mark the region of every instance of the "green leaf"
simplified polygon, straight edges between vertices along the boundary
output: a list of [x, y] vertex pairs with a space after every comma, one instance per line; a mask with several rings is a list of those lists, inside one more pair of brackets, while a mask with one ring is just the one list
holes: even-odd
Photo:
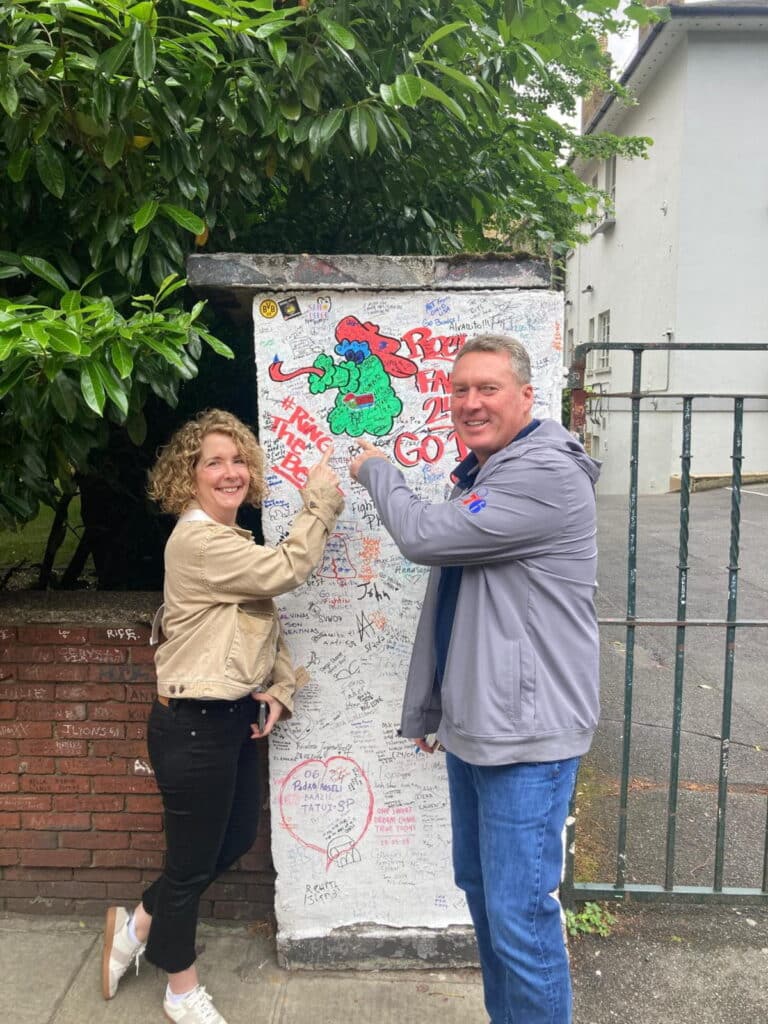
[[53, 380], [50, 385], [49, 392], [53, 406], [58, 413], [66, 422], [70, 423], [74, 421], [77, 413], [77, 392], [75, 383], [61, 371]]
[[43, 349], [48, 348], [48, 333], [44, 325], [38, 322], [25, 321], [22, 325], [22, 333], [25, 338], [32, 340]]
[[87, 405], [100, 417], [103, 413], [106, 397], [104, 386], [94, 364], [89, 362], [83, 362], [80, 377], [80, 387], [82, 395]]
[[322, 126], [320, 130], [320, 136], [323, 142], [328, 142], [337, 132], [344, 122], [344, 111], [341, 109], [337, 109], [325, 115], [322, 122]]
[[41, 142], [36, 151], [36, 167], [39, 177], [46, 189], [58, 199], [63, 198], [65, 187], [65, 176], [64, 165], [58, 152], [47, 142]]
[[145, 23], [153, 28], [157, 21], [157, 17], [156, 4], [145, 0], [133, 5], [128, 9], [128, 13], [137, 20]]
[[321, 95], [317, 84], [313, 81], [307, 79], [302, 82], [300, 88], [301, 100], [305, 107], [313, 111], [317, 111], [320, 107]]
[[123, 417], [127, 416], [128, 410], [128, 394], [123, 384], [112, 375], [107, 367], [100, 363], [94, 363], [94, 368], [99, 377], [107, 395], [119, 411]]
[[630, 19], [638, 25], [642, 27], [647, 25], [652, 21], [656, 20], [655, 13], [650, 10], [641, 4], [635, 3], [630, 3], [623, 12], [625, 17]]
[[356, 45], [356, 40], [354, 35], [348, 29], [336, 22], [329, 19], [323, 18], [322, 21], [323, 26], [328, 35], [340, 46], [345, 50], [349, 51], [354, 49]]
[[60, 301], [60, 308], [67, 313], [72, 313], [80, 309], [82, 305], [82, 296], [80, 292], [73, 290], [68, 290], [62, 297]]
[[13, 118], [18, 108], [19, 99], [17, 90], [13, 81], [9, 79], [4, 79], [0, 84], [0, 103], [8, 116]]
[[481, 85], [475, 80], [466, 75], [455, 67], [444, 62], [424, 61], [424, 64], [431, 67], [455, 81], [470, 91], [477, 93], [482, 94], [483, 90]]
[[368, 153], [373, 154], [377, 148], [378, 140], [378, 130], [376, 122], [370, 111], [365, 108], [363, 112], [367, 122], [368, 146]]
[[125, 426], [130, 439], [137, 447], [143, 444], [147, 434], [147, 426], [145, 418], [141, 409], [132, 408], [129, 413]]
[[428, 48], [446, 36], [455, 32], [462, 28], [468, 27], [468, 23], [461, 21], [455, 21], [445, 25], [438, 29], [429, 36], [422, 45], [420, 52], [423, 54]]
[[151, 31], [145, 23], [138, 23], [134, 47], [134, 67], [138, 77], [146, 81], [151, 78], [156, 62], [156, 53], [154, 40]]
[[117, 341], [112, 344], [110, 351], [112, 361], [118, 373], [123, 380], [132, 374], [134, 364], [132, 353], [128, 346], [123, 341]]
[[364, 111], [358, 106], [353, 109], [350, 114], [349, 133], [354, 149], [361, 155], [366, 151], [368, 143], [368, 122]]
[[138, 211], [134, 214], [133, 223], [133, 230], [137, 233], [150, 224], [154, 219], [160, 206], [159, 202], [155, 200], [149, 200], [140, 207]]
[[280, 22], [274, 22], [259, 26], [253, 34], [256, 38], [265, 39], [283, 30], [284, 25]]
[[7, 170], [8, 176], [12, 182], [18, 183], [23, 180], [32, 157], [32, 150], [28, 148], [17, 149], [11, 156], [8, 162]]
[[395, 89], [391, 86], [385, 83], [381, 83], [379, 87], [379, 92], [384, 102], [389, 106], [397, 106], [399, 102]]
[[93, 108], [96, 116], [100, 124], [105, 128], [108, 126], [111, 114], [111, 102], [112, 98], [108, 82], [104, 76], [99, 75], [93, 79], [91, 91], [93, 100]]
[[113, 125], [110, 129], [106, 139], [103, 151], [103, 159], [106, 166], [110, 169], [119, 162], [122, 157], [126, 140], [125, 134], [119, 125]]
[[64, 324], [60, 323], [49, 323], [47, 326], [50, 348], [55, 351], [70, 353], [75, 355], [79, 355], [81, 351], [81, 345], [80, 340], [76, 332]]
[[525, 11], [523, 0], [504, 0], [504, 17], [507, 22], [511, 22], [516, 17], [521, 18]]
[[298, 120], [301, 115], [301, 105], [295, 97], [282, 97], [279, 102], [279, 108], [281, 113], [286, 119], [294, 121]]
[[187, 282], [185, 278], [181, 278], [178, 274], [172, 273], [166, 277], [161, 283], [157, 293], [157, 302], [165, 301], [175, 292], [186, 286]]
[[33, 274], [41, 278], [51, 285], [63, 292], [67, 292], [69, 287], [64, 279], [55, 267], [43, 258], [30, 256], [22, 256], [21, 262], [26, 269]]
[[467, 115], [458, 102], [429, 80], [422, 79], [423, 95], [439, 102], [453, 113], [464, 123], [467, 119]]
[[267, 41], [267, 45], [271, 55], [278, 67], [282, 66], [287, 56], [287, 42], [281, 37], [270, 37]]
[[21, 381], [24, 377], [28, 369], [28, 363], [26, 359], [0, 373], [0, 399], [8, 393], [12, 391]]
[[395, 91], [401, 102], [411, 107], [416, 106], [423, 93], [423, 80], [411, 74], [401, 74], [396, 77], [394, 84]]
[[142, 339], [142, 343], [154, 351], [163, 356], [166, 361], [180, 370], [184, 370], [184, 365], [178, 352], [172, 347], [164, 342], [158, 341], [146, 333]]
[[234, 353], [232, 349], [214, 336], [207, 332], [201, 335], [205, 341], [212, 350], [217, 354], [226, 358], [233, 359], [234, 357]]
[[52, 103], [49, 107], [41, 113], [40, 117], [32, 132], [32, 139], [35, 144], [39, 143], [46, 135], [51, 124], [60, 113], [60, 109], [58, 103]]
[[116, 74], [123, 64], [131, 48], [131, 39], [126, 37], [113, 46], [101, 53], [97, 61], [97, 68], [108, 78]]
[[201, 218], [185, 208], [166, 203], [162, 203], [159, 208], [162, 213], [183, 228], [195, 235], [202, 234], [205, 229], [205, 223]]

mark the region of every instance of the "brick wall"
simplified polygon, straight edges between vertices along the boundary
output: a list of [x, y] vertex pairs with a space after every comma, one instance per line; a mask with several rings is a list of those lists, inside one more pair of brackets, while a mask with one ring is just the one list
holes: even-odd
[[[136, 902], [145, 886], [161, 869], [164, 849], [161, 804], [146, 752], [146, 721], [154, 694], [154, 670], [147, 626], [56, 624], [11, 624], [0, 627], [0, 909], [28, 913], [97, 914], [110, 904]], [[269, 814], [265, 801], [257, 842], [237, 867], [208, 889], [200, 907], [203, 917], [264, 919], [272, 914], [274, 877], [269, 850]], [[267, 778], [266, 746], [263, 742], [263, 779]]]

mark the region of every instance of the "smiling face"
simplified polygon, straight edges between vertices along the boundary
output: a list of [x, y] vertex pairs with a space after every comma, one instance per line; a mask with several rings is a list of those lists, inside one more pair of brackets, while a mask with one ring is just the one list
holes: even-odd
[[245, 460], [233, 439], [224, 433], [212, 432], [204, 436], [199, 457], [195, 467], [196, 498], [203, 511], [219, 523], [231, 526], [235, 525], [237, 510], [246, 498], [250, 477]]
[[531, 420], [534, 393], [532, 384], [521, 384], [512, 369], [507, 352], [472, 351], [456, 361], [451, 377], [451, 417], [460, 440], [475, 453], [481, 465], [493, 454], [506, 446]]

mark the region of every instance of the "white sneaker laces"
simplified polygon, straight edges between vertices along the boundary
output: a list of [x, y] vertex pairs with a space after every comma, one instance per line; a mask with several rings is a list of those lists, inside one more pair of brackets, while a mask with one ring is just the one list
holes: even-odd
[[186, 1001], [190, 1009], [194, 1009], [199, 1016], [201, 1024], [219, 1024], [224, 1020], [214, 1006], [210, 996], [204, 986], [199, 985], [187, 999]]

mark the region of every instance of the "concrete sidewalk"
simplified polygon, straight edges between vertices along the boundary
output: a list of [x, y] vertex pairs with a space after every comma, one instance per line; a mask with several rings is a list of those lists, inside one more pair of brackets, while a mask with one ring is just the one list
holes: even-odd
[[[768, 908], [706, 907], [634, 907], [620, 909], [617, 923], [609, 938], [580, 937], [571, 944], [575, 990], [575, 1024], [763, 1024], [768, 1021]], [[286, 972], [276, 966], [273, 941], [258, 925], [204, 924], [199, 928], [200, 973], [229, 1024], [344, 1024], [354, 1021], [388, 1024], [416, 1021], [427, 1024], [486, 1024], [478, 971], [393, 970], [389, 972]], [[103, 1002], [100, 991], [101, 921], [2, 914], [0, 918], [0, 1020], [5, 1024], [150, 1024], [164, 1021], [161, 1006], [164, 979], [160, 972], [144, 963], [138, 976], [127, 974], [114, 1001]]]

